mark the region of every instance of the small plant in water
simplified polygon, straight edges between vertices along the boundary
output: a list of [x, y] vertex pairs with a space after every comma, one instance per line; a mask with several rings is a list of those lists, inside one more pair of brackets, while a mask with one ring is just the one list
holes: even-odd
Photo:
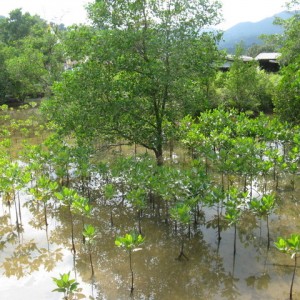
[[132, 266], [132, 252], [134, 252], [142, 249], [140, 248], [136, 248], [139, 247], [144, 241], [144, 237], [140, 234], [133, 232], [134, 233], [127, 234], [126, 233], [124, 237], [117, 237], [115, 241], [115, 245], [118, 247], [124, 248], [129, 254], [129, 262], [131, 274], [131, 294], [133, 294], [134, 286], [134, 276]]
[[51, 292], [59, 292], [64, 293], [64, 295], [63, 299], [65, 300], [76, 299], [72, 297], [74, 296], [74, 294], [78, 289], [78, 283], [74, 280], [76, 279], [70, 279], [70, 272], [62, 274], [60, 274], [60, 278], [52, 278], [55, 283], [57, 286], [58, 287]]
[[300, 253], [300, 235], [295, 234], [291, 234], [290, 238], [285, 239], [281, 237], [278, 237], [277, 242], [274, 243], [276, 247], [280, 252], [289, 254], [294, 261], [294, 267], [292, 279], [290, 289], [290, 300], [293, 299], [293, 287], [295, 276], [297, 265], [297, 257]]
[[258, 215], [260, 219], [264, 217], [266, 218], [267, 228], [267, 235], [268, 239], [267, 244], [267, 249], [269, 249], [270, 245], [270, 240], [269, 221], [269, 216], [274, 208], [275, 204], [275, 195], [273, 194], [266, 194], [260, 199], [254, 199], [249, 203], [250, 209], [252, 209], [256, 215]]
[[233, 225], [234, 227], [234, 249], [233, 254], [235, 259], [236, 251], [236, 244], [237, 228], [237, 224], [240, 219], [240, 218], [242, 211], [243, 203], [248, 195], [248, 193], [246, 192], [241, 192], [237, 189], [233, 187], [228, 191], [227, 195], [227, 199], [225, 203], [224, 201], [224, 205], [226, 209], [225, 218], [230, 226]]
[[96, 236], [96, 232], [95, 227], [89, 224], [85, 224], [87, 225], [84, 225], [83, 235], [85, 238], [86, 243], [88, 247], [90, 263], [92, 271], [92, 277], [94, 274], [94, 270], [92, 258], [92, 251], [91, 246], [94, 241], [94, 240]]
[[181, 240], [181, 248], [179, 256], [178, 255], [178, 260], [180, 260], [183, 256], [187, 261], [188, 259], [188, 258], [184, 253], [184, 240], [185, 242], [184, 235], [184, 226], [188, 226], [190, 222], [191, 217], [190, 214], [191, 209], [190, 206], [184, 203], [178, 202], [175, 206], [171, 208], [170, 212], [171, 216], [171, 218], [182, 225]]
[[127, 198], [137, 210], [138, 216], [138, 228], [139, 234], [142, 234], [141, 222], [142, 212], [143, 210], [146, 206], [146, 200], [147, 194], [146, 190], [139, 188], [138, 189], [132, 190], [127, 194]]
[[70, 216], [71, 236], [72, 247], [71, 250], [73, 254], [76, 254], [75, 244], [74, 237], [74, 228], [72, 208], [72, 204], [74, 201], [80, 197], [75, 190], [67, 188], [68, 187], [63, 187], [61, 192], [55, 192], [55, 194], [56, 198], [62, 202], [62, 203], [68, 207], [69, 214]]

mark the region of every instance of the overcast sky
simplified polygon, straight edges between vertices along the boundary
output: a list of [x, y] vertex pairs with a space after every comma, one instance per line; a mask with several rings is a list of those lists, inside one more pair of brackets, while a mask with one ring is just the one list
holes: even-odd
[[[37, 14], [44, 19], [58, 23], [63, 23], [66, 25], [70, 25], [74, 23], [82, 23], [86, 21], [86, 13], [84, 7], [91, 0], [0, 0], [0, 15], [8, 16], [8, 13], [15, 8], [22, 8], [24, 12], [28, 12], [31, 14]], [[240, 22], [250, 21], [255, 22], [268, 17], [272, 16], [277, 13], [284, 10], [284, 5], [287, 0], [220, 0], [223, 4], [223, 15], [225, 20], [219, 27], [224, 30]]]

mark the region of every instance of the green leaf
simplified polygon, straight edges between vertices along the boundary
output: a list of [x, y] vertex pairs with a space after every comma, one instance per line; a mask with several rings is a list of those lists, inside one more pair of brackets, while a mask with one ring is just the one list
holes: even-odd
[[51, 291], [54, 292], [61, 292], [65, 293], [66, 292], [66, 288], [58, 288]]

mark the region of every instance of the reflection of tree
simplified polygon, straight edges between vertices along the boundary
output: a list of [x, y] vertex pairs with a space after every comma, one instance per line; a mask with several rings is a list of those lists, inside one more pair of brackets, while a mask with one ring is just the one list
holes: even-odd
[[240, 242], [246, 247], [247, 247], [251, 244], [252, 246], [255, 240], [255, 234], [252, 232], [257, 228], [257, 224], [256, 219], [254, 215], [246, 211], [244, 211], [241, 216], [239, 221], [238, 234]]
[[47, 204], [47, 220], [48, 220], [45, 224], [45, 203], [41, 204], [41, 201], [37, 201], [33, 199], [32, 201], [28, 201], [24, 203], [23, 207], [25, 208], [26, 207], [31, 214], [30, 222], [29, 220], [28, 223], [32, 228], [41, 230], [44, 229], [46, 237], [48, 250], [50, 250], [49, 236], [48, 231], [48, 221], [52, 218], [54, 218], [56, 209], [55, 202], [53, 201], [48, 201]]
[[227, 229], [228, 227], [228, 223], [222, 215], [218, 214], [212, 217], [212, 219], [208, 220], [206, 223], [206, 227], [207, 229], [211, 228], [213, 229], [217, 229], [218, 243], [218, 248], [220, 245], [222, 237], [221, 236], [221, 232]]
[[267, 273], [263, 273], [259, 276], [255, 276], [255, 275], [250, 276], [245, 279], [247, 286], [258, 289], [259, 290], [263, 289], [267, 289], [271, 279], [270, 275]]
[[[10, 216], [8, 215], [4, 215], [0, 217], [0, 251], [1, 251], [5, 248], [7, 243], [14, 244], [17, 242], [19, 232], [16, 230], [18, 229], [16, 225], [12, 225], [9, 221], [10, 221]], [[20, 226], [19, 229], [20, 231]]]
[[233, 274], [229, 273], [223, 282], [223, 286], [224, 286], [222, 290], [222, 299], [226, 299], [230, 300], [232, 299], [236, 299], [237, 296], [240, 296], [240, 294], [236, 285], [235, 284], [240, 280], [237, 278], [235, 278]]
[[[60, 223], [56, 224], [55, 228], [51, 231], [49, 240], [51, 244], [52, 243], [53, 243], [64, 246], [67, 249], [72, 249], [71, 232], [71, 226], [70, 221], [68, 215], [68, 209], [65, 207], [61, 207], [58, 212], [56, 216], [57, 219], [60, 220]], [[82, 243], [82, 225], [81, 220], [78, 219], [75, 215], [73, 219], [74, 239], [74, 244], [79, 245], [83, 244]]]
[[44, 266], [45, 270], [49, 272], [49, 271], [53, 270], [57, 262], [62, 260], [63, 255], [60, 248], [50, 252], [44, 248], [38, 248], [35, 242], [32, 240], [30, 241], [16, 246], [14, 251], [11, 256], [5, 258], [1, 266], [4, 271], [4, 275], [8, 277], [12, 276], [16, 276], [18, 279], [31, 273], [34, 271], [38, 271], [41, 266]]

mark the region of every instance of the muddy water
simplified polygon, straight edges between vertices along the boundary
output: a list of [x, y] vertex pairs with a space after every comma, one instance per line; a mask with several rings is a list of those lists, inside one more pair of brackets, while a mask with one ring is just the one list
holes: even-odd
[[[124, 235], [137, 225], [137, 213], [125, 205], [107, 206], [96, 196], [93, 207], [93, 217], [89, 222], [97, 228], [97, 236], [92, 251], [92, 259], [95, 271], [92, 275], [88, 252], [82, 242], [81, 230], [82, 226], [81, 217], [74, 217], [76, 254], [71, 253], [71, 233], [70, 218], [67, 209], [54, 202], [48, 208], [49, 227], [47, 233], [44, 223], [42, 206], [32, 202], [32, 198], [24, 194], [20, 194], [22, 218], [22, 230], [16, 230], [14, 205], [10, 209], [1, 199], [0, 220], [1, 245], [0, 256], [1, 271], [0, 286], [0, 300], [62, 299], [62, 294], [52, 291], [55, 287], [51, 277], [59, 277], [59, 274], [70, 272], [72, 278], [76, 278], [81, 289], [78, 299], [157, 299], [161, 300], [224, 299], [279, 299], [288, 299], [294, 261], [274, 248], [273, 242], [279, 236], [286, 236], [293, 232], [300, 233], [300, 195], [299, 190], [293, 191], [282, 190], [278, 193], [280, 201], [270, 219], [271, 248], [267, 250], [267, 238], [266, 221], [258, 219], [250, 213], [244, 213], [238, 225], [237, 252], [233, 256], [233, 228], [224, 228], [221, 234], [222, 239], [218, 245], [216, 229], [208, 225], [213, 223], [215, 211], [208, 209], [204, 209], [205, 218], [195, 226], [191, 227], [190, 238], [186, 232], [185, 253], [188, 259], [177, 260], [180, 250], [180, 236], [174, 230], [174, 224], [167, 224], [164, 217], [150, 207], [145, 211], [142, 220], [142, 231], [146, 238], [141, 250], [133, 253], [134, 293], [130, 296], [131, 277], [128, 254], [114, 245], [114, 240], [117, 235]], [[300, 299], [300, 272], [298, 269], [294, 286], [294, 299]], [[300, 181], [298, 177], [296, 186], [300, 187]], [[110, 215], [113, 209], [113, 225]]]

